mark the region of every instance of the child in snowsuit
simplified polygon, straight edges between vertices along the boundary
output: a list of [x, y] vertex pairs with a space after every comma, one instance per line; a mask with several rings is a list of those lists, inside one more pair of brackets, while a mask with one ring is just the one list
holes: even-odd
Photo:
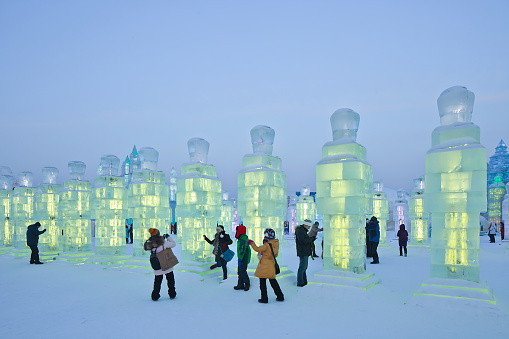
[[399, 246], [400, 256], [402, 256], [402, 249], [404, 249], [404, 256], [407, 257], [407, 247], [408, 237], [408, 233], [405, 229], [405, 225], [401, 223], [399, 231], [397, 232], [397, 236], [399, 239]]

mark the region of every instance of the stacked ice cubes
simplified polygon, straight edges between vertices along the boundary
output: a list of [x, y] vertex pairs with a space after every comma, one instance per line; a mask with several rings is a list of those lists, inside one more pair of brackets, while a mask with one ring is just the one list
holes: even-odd
[[307, 219], [314, 221], [316, 218], [316, 205], [312, 196], [310, 196], [310, 189], [309, 185], [302, 185], [300, 192], [301, 193], [296, 204], [296, 221], [298, 225], [302, 225], [304, 220]]
[[[0, 239], [0, 247], [8, 247], [13, 246], [14, 236], [14, 225], [11, 219], [11, 202], [12, 188], [14, 180], [12, 173], [9, 168], [8, 171], [0, 171]], [[3, 167], [2, 169], [8, 169]]]
[[414, 179], [414, 189], [412, 192], [409, 202], [409, 215], [411, 226], [411, 243], [414, 245], [428, 245], [428, 227], [429, 213], [426, 209], [424, 196], [425, 182], [423, 177], [418, 178]]
[[45, 252], [58, 252], [59, 248], [60, 232], [58, 222], [59, 215], [58, 213], [60, 196], [59, 196], [62, 186], [57, 184], [57, 179], [59, 172], [57, 168], [53, 167], [44, 167], [42, 170], [42, 184], [39, 185], [34, 197], [35, 201], [35, 207], [34, 220], [40, 222], [41, 226], [40, 229], [46, 229], [47, 231], [44, 235], [39, 238], [39, 250]]
[[[379, 181], [373, 182], [373, 215], [378, 219], [380, 228], [380, 243], [386, 243], [386, 237], [387, 221], [389, 216], [389, 212], [388, 201], [386, 195], [383, 191], [383, 182]], [[366, 216], [369, 217], [369, 215]]]
[[20, 186], [14, 188], [14, 192], [12, 196], [12, 218], [14, 222], [14, 246], [19, 249], [26, 249], [26, 234], [28, 226], [33, 223], [34, 211], [34, 196], [37, 189], [32, 187], [33, 181], [33, 174], [30, 172], [20, 172], [18, 175], [18, 179]]

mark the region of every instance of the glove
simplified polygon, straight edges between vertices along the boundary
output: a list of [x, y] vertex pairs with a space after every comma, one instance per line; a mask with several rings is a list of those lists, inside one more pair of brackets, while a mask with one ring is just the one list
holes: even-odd
[[255, 242], [249, 239], [247, 240], [247, 244], [249, 244], [253, 243]]
[[204, 240], [206, 237], [206, 235], [203, 235]]
[[47, 231], [45, 228], [43, 231], [43, 233]]

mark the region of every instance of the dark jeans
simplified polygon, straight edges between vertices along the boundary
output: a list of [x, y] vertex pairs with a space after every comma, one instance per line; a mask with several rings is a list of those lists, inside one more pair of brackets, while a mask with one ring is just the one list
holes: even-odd
[[488, 234], [490, 239], [490, 243], [495, 243], [495, 234]]
[[302, 256], [304, 257], [299, 257], [300, 259], [299, 266], [297, 274], [297, 285], [306, 285], [307, 283], [307, 279], [306, 272], [308, 265], [308, 260], [309, 256]]
[[319, 257], [316, 254], [316, 250], [314, 240], [313, 241], [311, 244], [311, 252], [313, 253], [311, 253], [313, 257]]
[[379, 257], [377, 252], [377, 248], [379, 243], [378, 242], [374, 242], [370, 241], [369, 243], [370, 247], [370, 254], [372, 255], [373, 261], [373, 262], [378, 263], [379, 261]]
[[226, 278], [227, 276], [227, 262], [223, 259], [219, 257], [217, 261], [216, 262], [216, 266], [218, 267], [222, 267], [223, 273], [223, 277]]
[[29, 245], [30, 248], [32, 252], [31, 253], [30, 262], [39, 262], [39, 251], [37, 245]]
[[[166, 274], [166, 278], [168, 287], [168, 293], [170, 297], [170, 298], [174, 298], [176, 295], [175, 284], [174, 275], [173, 271]], [[152, 300], [158, 300], [160, 296], [160, 290], [163, 279], [163, 275], [156, 275], [154, 281], [154, 287], [152, 293]]]
[[249, 277], [247, 273], [247, 268], [248, 264], [244, 263], [240, 260], [238, 260], [238, 282], [237, 286], [244, 288], [246, 286], [250, 287], [250, 281]]
[[[282, 299], [284, 299], [284, 296], [278, 283], [276, 279], [269, 279], [269, 282], [277, 298]], [[266, 282], [266, 278], [259, 278], [260, 282], [261, 299], [264, 301], [268, 301], [267, 289]]]
[[404, 249], [404, 253], [406, 256], [407, 252], [407, 246], [405, 245], [401, 245], [399, 246], [400, 256], [404, 255], [402, 253], [402, 249]]

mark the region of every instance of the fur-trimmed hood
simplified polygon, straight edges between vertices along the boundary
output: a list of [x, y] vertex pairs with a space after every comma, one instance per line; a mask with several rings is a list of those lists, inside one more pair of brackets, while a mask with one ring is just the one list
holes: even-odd
[[163, 245], [163, 244], [165, 240], [162, 236], [151, 236], [144, 244], [144, 249], [148, 251], [149, 250], [151, 250], [160, 246]]

